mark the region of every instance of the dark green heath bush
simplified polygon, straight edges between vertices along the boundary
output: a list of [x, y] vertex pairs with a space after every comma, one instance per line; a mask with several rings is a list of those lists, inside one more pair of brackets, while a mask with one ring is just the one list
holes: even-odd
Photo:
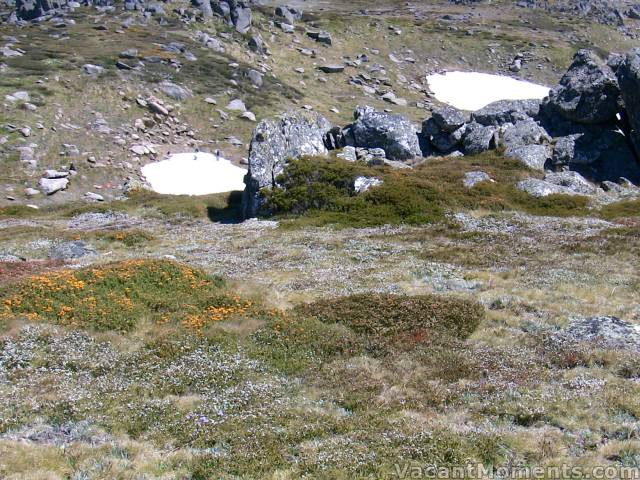
[[315, 318], [325, 323], [338, 323], [348, 327], [356, 333], [381, 337], [391, 337], [422, 334], [431, 330], [462, 339], [468, 338], [478, 326], [484, 315], [484, 308], [478, 302], [452, 297], [433, 295], [410, 296], [385, 294], [361, 294], [329, 300], [322, 300], [295, 308], [296, 313], [311, 318]]

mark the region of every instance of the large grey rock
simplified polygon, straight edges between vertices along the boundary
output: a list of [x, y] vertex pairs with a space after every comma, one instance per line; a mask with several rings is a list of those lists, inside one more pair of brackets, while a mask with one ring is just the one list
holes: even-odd
[[249, 31], [251, 27], [252, 21], [252, 13], [250, 8], [246, 7], [240, 7], [235, 10], [235, 14], [232, 13], [232, 20], [235, 26], [236, 30], [240, 33], [245, 33]]
[[577, 195], [592, 195], [596, 193], [596, 187], [588, 181], [581, 175], [577, 172], [573, 171], [562, 171], [560, 172], [550, 172], [546, 174], [544, 180], [549, 183], [568, 188]]
[[602, 153], [602, 142], [585, 133], [579, 133], [558, 138], [554, 147], [553, 160], [554, 165], [589, 165], [595, 163], [600, 157]]
[[494, 137], [497, 130], [497, 128], [492, 126], [484, 126], [472, 121], [471, 123], [467, 124], [463, 141], [464, 153], [468, 155], [480, 154], [495, 147]]
[[529, 178], [522, 181], [517, 184], [518, 189], [525, 192], [534, 197], [539, 198], [557, 194], [570, 195], [577, 195], [572, 189], [539, 179]]
[[552, 162], [554, 166], [566, 166], [573, 170], [579, 171], [595, 181], [616, 181], [621, 177], [626, 177], [635, 183], [640, 182], [640, 167], [632, 151], [629, 147], [628, 138], [613, 127], [606, 128], [586, 126], [575, 133], [556, 138]]
[[70, 241], [61, 243], [53, 247], [49, 252], [49, 258], [53, 260], [68, 260], [80, 258], [97, 252], [83, 241]]
[[245, 33], [250, 29], [252, 21], [252, 13], [248, 4], [248, 2], [233, 0], [210, 0], [213, 13], [222, 17], [230, 26], [234, 26], [237, 31], [241, 33]]
[[248, 173], [245, 178], [246, 187], [244, 192], [242, 209], [244, 218], [250, 218], [255, 217], [264, 201], [259, 191], [264, 188], [271, 188], [276, 185], [276, 178], [283, 170], [288, 160], [298, 158], [303, 156], [326, 155], [328, 151], [324, 143], [325, 134], [333, 127], [327, 119], [315, 113], [293, 111], [287, 113], [276, 119], [266, 119], [260, 122], [256, 127], [250, 144]]
[[451, 133], [457, 130], [470, 120], [470, 113], [448, 106], [443, 107], [439, 107], [433, 110], [432, 117], [441, 131]]
[[207, 18], [211, 18], [213, 15], [213, 11], [212, 9], [210, 0], [192, 0], [191, 2], [194, 7], [200, 10], [204, 17]]
[[38, 183], [39, 188], [47, 195], [52, 195], [58, 192], [67, 188], [69, 181], [67, 178], [57, 178], [53, 179], [45, 178], [41, 178]]
[[490, 104], [475, 112], [471, 116], [472, 120], [482, 125], [489, 126], [501, 126], [510, 123], [515, 123], [530, 118], [534, 118], [538, 116], [540, 111], [540, 100], [501, 100]]
[[250, 81], [252, 85], [258, 88], [262, 87], [264, 83], [264, 75], [256, 70], [252, 69], [250, 69], [246, 74], [247, 77]]
[[187, 99], [192, 96], [192, 93], [186, 88], [169, 81], [162, 81], [158, 86], [163, 93], [174, 100], [183, 101]]
[[302, 19], [303, 13], [301, 10], [285, 5], [276, 7], [275, 11], [275, 15], [285, 20], [289, 24], [293, 25], [295, 21], [299, 21]]
[[393, 160], [407, 160], [421, 155], [421, 151], [416, 127], [408, 120], [401, 116], [378, 111], [369, 106], [358, 106], [354, 113], [355, 122], [349, 127], [353, 142], [353, 146], [367, 148], [380, 148], [384, 150], [388, 159]]
[[266, 50], [264, 42], [262, 38], [259, 34], [255, 34], [257, 35], [252, 35], [248, 42], [249, 48], [252, 52], [260, 54], [265, 54]]
[[544, 145], [517, 145], [512, 147], [507, 148], [504, 153], [506, 157], [517, 160], [529, 168], [542, 171], [544, 170], [546, 162], [551, 158], [550, 152], [548, 147]]
[[473, 171], [465, 173], [463, 183], [466, 188], [471, 188], [480, 183], [489, 181], [489, 183], [493, 181], [487, 173], [480, 171]]
[[506, 126], [500, 140], [500, 145], [508, 149], [529, 145], [538, 145], [550, 142], [550, 139], [545, 129], [538, 124], [535, 120], [529, 118], [521, 121], [514, 124], [510, 124]]
[[607, 63], [588, 50], [583, 49], [577, 52], [569, 69], [562, 78], [559, 85], [551, 92], [546, 106], [552, 111], [573, 122], [587, 124], [595, 124], [613, 122], [620, 108], [620, 90], [616, 76]]
[[621, 92], [631, 129], [630, 135], [636, 151], [636, 155], [640, 154], [640, 49], [634, 49], [628, 53], [616, 72], [620, 87]]

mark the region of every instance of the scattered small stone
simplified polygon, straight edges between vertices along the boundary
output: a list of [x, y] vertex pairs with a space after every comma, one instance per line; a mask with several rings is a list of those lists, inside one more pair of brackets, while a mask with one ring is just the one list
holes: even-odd
[[332, 74], [344, 72], [345, 68], [346, 68], [345, 65], [341, 64], [327, 64], [329, 65], [324, 65], [319, 67], [319, 69], [323, 72], [328, 74]]
[[230, 101], [225, 108], [228, 110], [235, 111], [245, 112], [247, 110], [245, 105], [243, 101], [240, 99], [235, 99], [231, 101]]
[[468, 188], [472, 188], [479, 183], [488, 181], [493, 182], [493, 181], [487, 173], [480, 171], [472, 171], [466, 173], [463, 182], [464, 186]]

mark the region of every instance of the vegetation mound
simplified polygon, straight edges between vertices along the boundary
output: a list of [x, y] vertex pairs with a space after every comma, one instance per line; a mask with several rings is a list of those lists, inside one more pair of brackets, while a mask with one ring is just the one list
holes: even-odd
[[179, 322], [186, 328], [201, 330], [209, 323], [227, 319], [235, 315], [243, 314], [251, 307], [251, 303], [225, 291], [223, 281], [219, 278], [210, 276], [200, 270], [166, 260], [129, 260], [121, 262], [76, 270], [66, 269], [41, 273], [0, 290], [0, 300], [3, 309], [0, 315], [6, 319], [22, 316], [32, 320], [103, 331], [112, 330], [127, 332], [134, 328], [140, 320], [147, 319], [159, 323]]
[[[525, 178], [538, 175], [519, 162], [506, 158], [497, 152], [488, 152], [474, 157], [434, 159], [411, 170], [396, 170], [385, 166], [368, 167], [363, 164], [338, 159], [309, 157], [290, 161], [277, 179], [278, 187], [264, 193], [266, 200], [265, 211], [280, 218], [295, 218], [292, 223], [299, 226], [333, 224], [342, 226], [365, 227], [389, 224], [405, 224], [414, 225], [434, 223], [444, 220], [447, 212], [464, 210], [521, 211], [536, 215], [559, 216], [582, 216], [588, 213], [588, 198], [580, 196], [558, 195], [536, 198], [516, 188], [517, 182]], [[471, 188], [465, 187], [463, 181], [465, 173], [474, 170], [483, 170], [495, 181], [481, 183]], [[379, 178], [383, 183], [360, 194], [354, 189], [354, 179], [359, 176]]]

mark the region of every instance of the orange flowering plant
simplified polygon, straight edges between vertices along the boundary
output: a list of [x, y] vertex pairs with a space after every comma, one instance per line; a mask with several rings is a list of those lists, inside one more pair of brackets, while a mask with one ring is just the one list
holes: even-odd
[[226, 291], [224, 282], [220, 278], [208, 275], [201, 270], [166, 260], [130, 260], [75, 270], [67, 269], [39, 274], [0, 290], [0, 318], [25, 317], [29, 319], [64, 325], [101, 330], [131, 331], [142, 317], [162, 324], [174, 321], [184, 327], [200, 333], [208, 324], [247, 314], [253, 307], [252, 302]]

